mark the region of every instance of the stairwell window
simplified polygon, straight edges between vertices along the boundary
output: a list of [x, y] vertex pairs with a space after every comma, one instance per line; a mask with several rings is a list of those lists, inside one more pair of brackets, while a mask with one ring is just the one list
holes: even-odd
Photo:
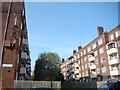
[[100, 48], [99, 51], [101, 55], [104, 51], [104, 48]]
[[112, 35], [114, 34], [110, 35], [110, 40], [113, 40], [114, 39], [114, 35]]
[[101, 57], [103, 58], [100, 58], [100, 62], [103, 63], [105, 62], [105, 57]]
[[104, 67], [106, 66], [102, 67], [102, 73], [106, 73], [106, 67]]
[[98, 40], [98, 45], [101, 45], [102, 43], [102, 39]]

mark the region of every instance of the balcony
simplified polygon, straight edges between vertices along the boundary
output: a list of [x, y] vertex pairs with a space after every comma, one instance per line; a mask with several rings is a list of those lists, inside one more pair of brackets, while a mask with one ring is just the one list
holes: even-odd
[[97, 78], [97, 75], [93, 74], [91, 74], [90, 77], [93, 78]]
[[26, 74], [26, 68], [24, 67], [20, 67], [20, 74]]
[[80, 72], [79, 71], [79, 70], [75, 70], [75, 74]]
[[96, 69], [96, 66], [97, 65], [93, 64], [88, 67], [91, 69]]
[[21, 55], [22, 60], [23, 59], [27, 59], [27, 53], [26, 52], [22, 52]]
[[75, 67], [79, 67], [79, 64], [75, 64]]
[[107, 53], [108, 55], [118, 52], [117, 48], [111, 48], [107, 50]]
[[109, 64], [111, 65], [120, 63], [120, 60], [118, 58], [114, 58], [114, 59], [109, 60]]
[[23, 37], [23, 43], [24, 45], [28, 45], [28, 39], [24, 39]]
[[112, 70], [114, 71], [110, 71], [110, 74], [111, 76], [116, 75], [120, 75], [120, 70]]
[[95, 57], [89, 57], [88, 60], [90, 61], [94, 61], [95, 59]]

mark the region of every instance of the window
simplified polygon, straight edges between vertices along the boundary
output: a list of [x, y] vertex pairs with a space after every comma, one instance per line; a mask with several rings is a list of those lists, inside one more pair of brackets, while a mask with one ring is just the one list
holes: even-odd
[[118, 47], [120, 47], [120, 41], [118, 41]]
[[80, 58], [80, 55], [78, 53], [78, 58]]
[[86, 54], [86, 50], [84, 50], [84, 56]]
[[115, 43], [111, 43], [108, 45], [108, 49], [115, 48]]
[[83, 55], [81, 51], [81, 57]]
[[98, 75], [99, 73], [100, 75], [100, 68], [98, 68], [96, 70]]
[[85, 68], [87, 68], [87, 64], [85, 64]]
[[104, 67], [106, 66], [102, 67], [102, 73], [105, 73], [106, 71], [106, 67]]
[[87, 51], [90, 52], [90, 47], [89, 48], [88, 46]]
[[97, 66], [99, 64], [99, 60], [97, 58], [96, 63]]
[[84, 72], [82, 72], [82, 76], [84, 76]]
[[97, 50], [96, 52], [95, 50], [95, 56], [99, 55], [98, 54]]
[[95, 42], [92, 46], [93, 50], [94, 49], [96, 48], [96, 44]]
[[88, 76], [88, 71], [86, 71], [86, 76]]
[[101, 57], [103, 58], [100, 58], [100, 62], [103, 63], [105, 62], [105, 57]]
[[117, 70], [119, 70], [120, 69], [119, 66], [120, 68], [119, 64], [115, 64], [117, 65], [111, 65], [111, 69], [112, 71]]
[[120, 30], [116, 32], [115, 35], [117, 37], [119, 37], [120, 35]]
[[84, 61], [86, 61], [86, 57], [84, 57]]
[[102, 43], [102, 39], [98, 40], [98, 45], [101, 45]]
[[81, 59], [81, 63], [83, 63], [83, 59]]
[[104, 48], [100, 48], [99, 51], [101, 55], [104, 51]]
[[82, 65], [82, 69], [84, 69], [84, 65]]
[[14, 25], [18, 24], [17, 23], [17, 15], [15, 15], [15, 18]]
[[114, 39], [114, 35], [112, 35], [114, 34], [110, 35], [110, 40], [113, 40]]

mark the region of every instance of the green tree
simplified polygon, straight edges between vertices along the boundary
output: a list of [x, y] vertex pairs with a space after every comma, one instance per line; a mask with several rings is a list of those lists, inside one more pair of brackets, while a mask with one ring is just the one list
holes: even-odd
[[41, 53], [37, 60], [36, 61], [34, 73], [34, 80], [39, 81], [46, 81], [59, 80], [60, 78], [59, 79], [60, 76], [60, 72], [59, 74], [60, 68], [60, 63], [61, 65], [60, 56], [59, 58], [58, 54], [50, 52], [46, 53]]

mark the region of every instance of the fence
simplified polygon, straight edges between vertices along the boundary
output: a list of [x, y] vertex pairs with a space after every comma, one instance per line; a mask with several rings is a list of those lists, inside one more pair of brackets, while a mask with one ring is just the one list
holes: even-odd
[[61, 88], [61, 81], [28, 81], [18, 80], [20, 81], [16, 80], [14, 82], [14, 87], [17, 88], [35, 88], [39, 87], [52, 88]]
[[103, 84], [107, 82], [105, 81], [100, 81], [98, 82], [64, 82], [62, 83], [62, 87], [69, 88], [98, 88]]

